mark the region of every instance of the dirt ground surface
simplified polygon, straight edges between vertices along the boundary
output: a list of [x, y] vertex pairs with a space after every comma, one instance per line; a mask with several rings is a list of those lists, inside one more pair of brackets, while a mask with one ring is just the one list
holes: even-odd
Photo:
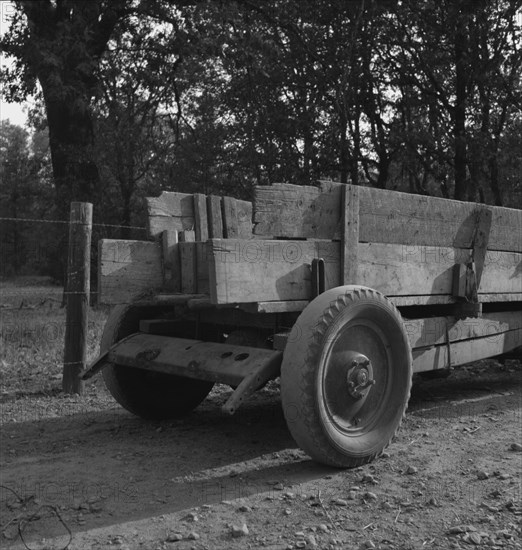
[[234, 417], [224, 416], [219, 409], [231, 390], [218, 387], [198, 409], [179, 422], [149, 423], [122, 410], [107, 393], [100, 378], [88, 386], [84, 396], [65, 396], [58, 391], [3, 391], [1, 399], [1, 547], [8, 548], [133, 549], [352, 548], [522, 548], [521, 474], [522, 470], [522, 364], [510, 359], [505, 363], [486, 361], [458, 369], [447, 380], [427, 381], [415, 378], [408, 414], [397, 437], [381, 458], [359, 469], [337, 470], [314, 463], [296, 447], [286, 428], [276, 382], [256, 394]]

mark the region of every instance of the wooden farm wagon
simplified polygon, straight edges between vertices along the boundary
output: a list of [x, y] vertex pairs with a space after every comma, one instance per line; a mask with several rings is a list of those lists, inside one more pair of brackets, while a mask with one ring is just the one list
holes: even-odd
[[105, 382], [118, 403], [136, 415], [156, 419], [179, 416], [195, 408], [218, 382], [235, 388], [222, 409], [230, 414], [269, 380], [280, 376], [282, 404], [289, 429], [298, 444], [315, 460], [340, 467], [356, 466], [374, 459], [393, 438], [407, 407], [413, 372], [446, 373], [451, 367], [505, 353], [522, 345], [522, 211], [328, 182], [314, 188], [283, 184], [256, 187], [254, 203], [223, 197], [164, 192], [160, 197], [148, 199], [149, 241], [101, 240], [99, 247], [99, 301], [114, 306], [103, 334], [100, 357], [83, 375], [84, 380], [102, 368]]

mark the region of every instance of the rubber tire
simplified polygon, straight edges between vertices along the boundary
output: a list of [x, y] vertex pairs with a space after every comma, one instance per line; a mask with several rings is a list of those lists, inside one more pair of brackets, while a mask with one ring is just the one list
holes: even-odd
[[[345, 286], [331, 289], [315, 298], [303, 311], [290, 333], [284, 353], [281, 376], [281, 393], [283, 409], [288, 427], [297, 444], [316, 461], [330, 466], [341, 467], [356, 467], [371, 461], [383, 451], [393, 438], [401, 423], [407, 407], [412, 381], [412, 358], [410, 345], [404, 328], [401, 315], [393, 304], [377, 291], [361, 286]], [[384, 375], [387, 379], [385, 402], [377, 411], [377, 416], [369, 430], [360, 436], [348, 435], [326, 419], [324, 411], [327, 407], [319, 389], [325, 366], [322, 355], [328, 353], [328, 342], [333, 342], [337, 332], [349, 323], [370, 315], [376, 316], [379, 324], [378, 329], [386, 338], [390, 351], [386, 351], [391, 369], [387, 368]], [[381, 342], [381, 348], [386, 350], [385, 344]]]
[[[106, 366], [103, 370], [103, 377], [106, 387], [119, 404], [134, 415], [149, 420], [163, 420], [181, 417], [191, 411], [201, 403], [212, 389], [214, 384], [209, 382], [161, 373], [150, 372], [140, 369], [115, 364]], [[101, 354], [106, 351], [117, 342], [139, 330], [139, 321], [143, 319], [158, 318], [165, 310], [155, 307], [140, 307], [125, 305], [113, 308], [104, 329], [101, 341]]]

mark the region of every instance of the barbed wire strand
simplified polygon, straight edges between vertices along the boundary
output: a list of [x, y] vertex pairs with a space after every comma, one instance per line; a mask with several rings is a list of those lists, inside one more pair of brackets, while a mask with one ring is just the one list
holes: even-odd
[[145, 230], [148, 228], [141, 226], [134, 226], [120, 225], [101, 223], [96, 223], [88, 224], [81, 222], [77, 221], [63, 220], [50, 220], [40, 219], [22, 218], [4, 217], [0, 217], [0, 221], [24, 222], [31, 223], [41, 223], [60, 224], [69, 225], [69, 224], [86, 226], [88, 225], [92, 225], [92, 227], [119, 228], [133, 229], [140, 230]]

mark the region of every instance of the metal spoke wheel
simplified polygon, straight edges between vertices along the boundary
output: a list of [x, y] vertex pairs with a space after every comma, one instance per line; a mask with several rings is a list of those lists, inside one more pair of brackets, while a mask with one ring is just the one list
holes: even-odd
[[369, 288], [358, 286], [346, 286], [332, 289], [320, 295], [307, 306], [292, 329], [284, 353], [281, 376], [281, 389], [283, 408], [289, 429], [297, 443], [314, 459], [325, 464], [341, 467], [354, 467], [371, 461], [389, 444], [400, 424], [406, 409], [411, 387], [412, 371], [411, 351], [399, 311], [383, 295]]
[[[158, 420], [180, 417], [197, 407], [205, 398], [211, 390], [214, 384], [210, 382], [156, 372], [147, 371], [142, 369], [114, 364], [106, 366], [103, 370], [103, 378], [109, 391], [119, 404], [132, 413], [145, 419]], [[103, 332], [101, 343], [101, 353], [103, 353], [120, 340], [138, 331], [140, 319], [159, 318], [163, 312], [156, 307], [117, 306], [112, 310]], [[188, 335], [177, 335], [184, 337]]]

